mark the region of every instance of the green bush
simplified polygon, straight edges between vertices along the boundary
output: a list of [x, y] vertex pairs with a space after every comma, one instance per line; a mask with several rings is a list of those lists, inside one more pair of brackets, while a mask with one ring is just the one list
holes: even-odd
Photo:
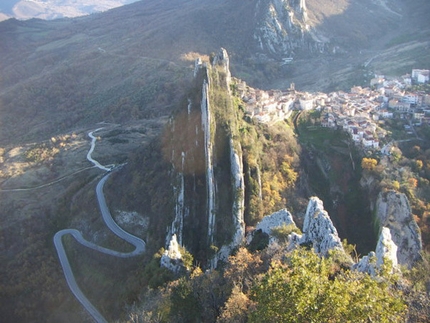
[[251, 298], [255, 303], [255, 310], [250, 313], [248, 322], [379, 322], [404, 322], [406, 306], [401, 296], [401, 292], [395, 289], [388, 280], [381, 276], [375, 277], [354, 271], [341, 269], [333, 264], [332, 260], [320, 257], [312, 251], [300, 249], [289, 254], [286, 263], [276, 262], [272, 263], [271, 269], [265, 274], [263, 278], [253, 289]]

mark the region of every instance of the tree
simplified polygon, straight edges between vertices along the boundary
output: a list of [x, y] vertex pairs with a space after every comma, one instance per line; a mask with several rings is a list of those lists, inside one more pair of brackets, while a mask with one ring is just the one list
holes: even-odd
[[240, 291], [247, 291], [252, 284], [252, 282], [257, 273], [259, 273], [261, 269], [262, 263], [261, 256], [257, 253], [252, 255], [247, 249], [242, 247], [243, 248], [239, 248], [235, 255], [233, 255], [228, 258], [228, 262], [224, 272], [224, 277], [232, 284], [239, 287]]
[[362, 160], [361, 165], [362, 169], [368, 171], [373, 171], [376, 167], [378, 163], [377, 159], [369, 158], [364, 157]]
[[170, 295], [171, 309], [170, 315], [172, 320], [176, 322], [198, 322], [201, 311], [198, 301], [193, 292], [193, 287], [190, 280], [184, 277], [172, 283], [172, 290]]
[[415, 161], [415, 165], [414, 165], [417, 171], [418, 171], [422, 170], [423, 166], [423, 161], [418, 159], [418, 160]]
[[273, 263], [271, 269], [253, 289], [250, 299], [256, 302], [255, 310], [251, 312], [249, 318], [249, 322], [404, 322], [406, 306], [402, 300], [400, 292], [391, 287], [389, 280], [382, 277], [372, 277], [367, 274], [338, 268], [328, 258], [321, 258], [311, 250], [298, 249], [288, 256], [286, 263], [277, 262]]
[[392, 189], [396, 190], [397, 192], [400, 188], [400, 184], [397, 180], [393, 180], [395, 181], [392, 181]]
[[234, 286], [232, 293], [222, 310], [221, 315], [217, 319], [217, 323], [228, 323], [232, 322], [239, 323], [243, 323], [247, 322], [247, 313], [250, 306], [251, 302], [248, 297], [248, 296], [243, 293], [238, 286]]

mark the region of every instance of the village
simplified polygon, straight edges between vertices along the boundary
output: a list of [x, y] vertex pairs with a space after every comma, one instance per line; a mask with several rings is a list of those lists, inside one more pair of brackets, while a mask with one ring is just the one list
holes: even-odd
[[428, 84], [430, 71], [428, 70], [413, 69], [411, 73], [396, 79], [387, 79], [383, 76], [378, 75], [370, 81], [370, 86], [365, 88], [358, 86], [352, 87], [349, 93], [341, 91], [329, 93], [312, 93], [296, 91], [293, 83], [287, 91], [274, 90], [264, 91], [248, 87], [245, 82], [238, 83], [236, 89], [246, 106], [245, 110], [246, 114], [262, 123], [269, 123], [288, 118], [295, 111], [307, 111], [314, 110], [320, 112], [320, 119], [314, 124], [333, 129], [342, 129], [350, 134], [355, 144], [364, 148], [379, 151], [382, 145], [380, 143], [386, 141], [387, 132], [383, 127], [386, 119], [400, 119], [404, 121], [404, 132], [406, 136], [417, 136], [414, 128], [426, 124], [430, 124], [430, 94], [420, 91], [413, 91], [411, 85]]

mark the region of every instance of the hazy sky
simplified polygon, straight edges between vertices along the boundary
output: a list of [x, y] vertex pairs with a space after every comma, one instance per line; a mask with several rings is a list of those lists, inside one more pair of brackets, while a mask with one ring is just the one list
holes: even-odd
[[12, 9], [14, 5], [14, 4], [18, 2], [18, 0], [2, 0], [0, 3], [0, 12], [10, 15], [12, 14]]
[[33, 18], [48, 19], [52, 19], [64, 17], [73, 17], [85, 15], [96, 12], [104, 11], [112, 8], [138, 1], [139, 0], [1, 0], [0, 5], [0, 15], [4, 14], [10, 17], [14, 17], [18, 19], [28, 19]]

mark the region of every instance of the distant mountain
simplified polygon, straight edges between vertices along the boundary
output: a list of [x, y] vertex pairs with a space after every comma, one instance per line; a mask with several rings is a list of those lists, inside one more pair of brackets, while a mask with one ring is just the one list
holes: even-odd
[[0, 6], [0, 21], [12, 17], [19, 19], [26, 19], [37, 18], [51, 20], [66, 17], [76, 17], [104, 11], [137, 1], [138, 0], [111, 0], [91, 1], [80, 0], [76, 1], [68, 0], [38, 0], [34, 1], [18, 0], [4, 0]]
[[[2, 118], [0, 122], [0, 142], [38, 139], [77, 126], [104, 120], [118, 122], [167, 114], [180, 94], [183, 83], [190, 79], [192, 62], [196, 56], [209, 54], [222, 46], [230, 52], [232, 73], [254, 86], [265, 88], [286, 88], [293, 81], [299, 89], [314, 90], [329, 90], [363, 83], [371, 73], [408, 72], [412, 67], [423, 68], [429, 63], [429, 23], [425, 15], [430, 5], [428, 1], [418, 0], [412, 4], [397, 0], [389, 3], [368, 0], [354, 1], [336, 0], [329, 3], [319, 0], [252, 0], [248, 1], [236, 0], [201, 1], [183, 0], [144, 0], [103, 13], [71, 19], [48, 21], [36, 20], [20, 21], [12, 19], [0, 23], [1, 90], [0, 95]], [[370, 59], [372, 64], [364, 70], [362, 65]]]

